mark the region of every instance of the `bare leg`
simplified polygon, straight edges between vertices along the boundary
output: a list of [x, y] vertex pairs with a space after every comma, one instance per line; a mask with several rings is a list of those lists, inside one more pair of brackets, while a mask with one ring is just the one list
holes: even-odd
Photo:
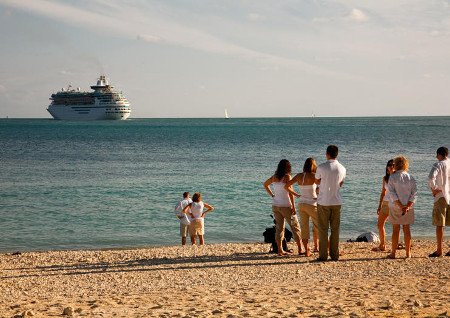
[[406, 258], [411, 258], [411, 237], [410, 226], [408, 225], [403, 225], [403, 232], [404, 234], [405, 244]]
[[377, 223], [379, 232], [380, 240], [379, 250], [384, 251], [386, 250], [385, 241], [386, 241], [386, 237], [385, 224], [388, 217], [389, 216], [383, 213], [380, 213], [378, 216], [378, 221]]
[[280, 240], [276, 240], [276, 242], [278, 249], [278, 254], [279, 256], [286, 255], [286, 253], [283, 249], [281, 242], [283, 241]]
[[308, 239], [303, 239], [302, 242], [305, 249], [305, 256], [309, 257], [311, 255], [310, 250], [308, 246]]
[[437, 251], [436, 249], [437, 254], [442, 255], [443, 251], [442, 249], [444, 236], [444, 226], [436, 226], [436, 235], [437, 247]]
[[317, 252], [318, 252], [318, 245], [319, 247], [318, 238], [317, 227], [315, 226], [313, 226], [313, 236], [314, 250], [312, 251]]
[[182, 237], [181, 243], [183, 246], [186, 245], [186, 237]]
[[204, 236], [203, 235], [199, 235], [199, 244], [200, 246], [204, 245]]
[[391, 254], [388, 256], [391, 258], [395, 258], [396, 250], [397, 250], [400, 233], [400, 225], [396, 224], [393, 225], [392, 240], [392, 247]]
[[302, 249], [301, 244], [302, 243], [300, 239], [300, 237], [296, 242], [298, 249], [298, 254], [300, 255], [302, 253]]
[[195, 234], [194, 236], [190, 236], [191, 240], [191, 244], [194, 245], [196, 244]]

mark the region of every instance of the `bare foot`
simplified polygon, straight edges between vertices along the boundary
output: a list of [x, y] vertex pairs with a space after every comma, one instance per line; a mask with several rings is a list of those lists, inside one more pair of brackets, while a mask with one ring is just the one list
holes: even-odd
[[310, 249], [308, 248], [305, 252], [305, 256], [308, 257], [312, 256], [311, 255]]
[[278, 253], [278, 256], [281, 256], [292, 255], [292, 253], [287, 251], [282, 251]]
[[372, 251], [377, 252], [382, 252], [386, 251], [386, 248], [382, 246], [380, 246], [372, 248]]

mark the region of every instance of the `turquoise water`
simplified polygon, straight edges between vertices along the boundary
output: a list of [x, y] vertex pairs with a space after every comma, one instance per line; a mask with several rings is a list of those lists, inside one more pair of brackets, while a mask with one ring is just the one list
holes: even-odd
[[42, 119], [0, 119], [0, 251], [131, 247], [179, 244], [179, 224], [173, 213], [173, 207], [184, 191], [202, 191], [204, 201], [215, 206], [216, 210], [206, 218], [206, 243], [226, 242], [262, 241], [265, 227], [271, 225], [271, 200], [261, 185], [274, 171], [279, 160], [285, 157], [292, 162], [294, 172], [300, 171], [306, 158], [312, 156], [323, 163], [326, 146], [332, 142], [340, 147], [339, 161], [347, 168], [347, 179], [342, 191], [344, 200], [341, 225], [341, 239], [355, 238], [360, 233], [371, 230], [376, 232], [376, 210], [386, 161], [400, 153], [410, 158], [410, 172], [417, 180], [419, 192], [416, 207], [416, 222], [412, 228], [413, 237], [434, 237], [434, 228], [431, 224], [432, 198], [427, 187], [427, 175], [435, 160], [435, 150], [442, 145], [448, 146], [450, 131], [450, 117], [392, 117], [388, 118], [331, 118], [203, 119], [133, 119], [124, 121], [71, 122]]

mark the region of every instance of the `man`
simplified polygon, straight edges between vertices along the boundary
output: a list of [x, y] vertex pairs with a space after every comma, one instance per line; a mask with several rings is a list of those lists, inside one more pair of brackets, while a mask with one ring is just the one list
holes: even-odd
[[[189, 205], [192, 201], [189, 196], [189, 192], [184, 192], [183, 195], [183, 199], [176, 204], [175, 209], [175, 213], [178, 218], [180, 221], [180, 228], [181, 242], [183, 246], [186, 245], [186, 239], [188, 232], [188, 227], [190, 222], [187, 216], [183, 211], [184, 208]], [[188, 210], [190, 213], [189, 209]]]
[[[337, 161], [338, 151], [338, 147], [334, 145], [328, 145], [326, 152], [326, 162], [318, 166], [315, 175], [315, 183], [319, 185], [319, 191], [317, 201], [318, 221], [319, 243], [319, 261], [326, 261], [328, 258], [328, 248], [330, 249], [330, 258], [336, 262], [339, 258], [339, 241], [340, 219], [340, 215], [342, 200], [340, 193], [340, 188], [342, 187], [346, 174], [346, 170], [343, 165]], [[331, 232], [328, 246], [328, 229], [331, 228]]]
[[[437, 148], [437, 156], [438, 162], [435, 163], [432, 168], [429, 175], [429, 183], [434, 199], [434, 204], [432, 216], [433, 218], [433, 223], [436, 227], [437, 250], [429, 255], [429, 257], [438, 257], [442, 256], [443, 252], [442, 248], [444, 236], [444, 226], [450, 226], [450, 161], [448, 158], [448, 148], [444, 147]], [[446, 256], [450, 256], [450, 252], [447, 252]]]

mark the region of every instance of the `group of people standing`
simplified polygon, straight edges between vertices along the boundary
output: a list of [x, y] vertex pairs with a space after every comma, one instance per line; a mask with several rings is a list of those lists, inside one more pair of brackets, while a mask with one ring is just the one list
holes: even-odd
[[[276, 224], [275, 240], [278, 247], [278, 256], [292, 254], [283, 249], [283, 242], [286, 222], [290, 225], [300, 255], [311, 256], [309, 245], [310, 231], [310, 219], [313, 225], [313, 252], [319, 252], [318, 261], [338, 260], [340, 255], [339, 245], [340, 218], [342, 203], [340, 191], [346, 176], [346, 169], [338, 160], [338, 146], [329, 144], [325, 154], [327, 161], [318, 166], [314, 158], [306, 158], [302, 172], [291, 178], [291, 164], [286, 158], [280, 161], [274, 174], [264, 182], [265, 189], [272, 198], [272, 209]], [[404, 234], [406, 258], [411, 258], [411, 234], [410, 225], [414, 223], [414, 207], [417, 197], [417, 185], [415, 180], [409, 173], [409, 161], [403, 155], [387, 161], [385, 174], [382, 179], [382, 189], [377, 211], [380, 243], [373, 251], [386, 251], [386, 239], [385, 224], [387, 220], [392, 224], [392, 247], [388, 258], [395, 258], [398, 247], [401, 226]], [[450, 164], [447, 147], [439, 147], [436, 156], [438, 160], [433, 166], [429, 175], [428, 183], [434, 198], [434, 205], [432, 215], [433, 224], [436, 228], [437, 249], [429, 257], [439, 257], [443, 255], [444, 226], [450, 226]], [[200, 245], [204, 245], [204, 216], [215, 208], [202, 201], [201, 193], [196, 192], [190, 200], [189, 192], [185, 192], [175, 208], [175, 212], [180, 221], [180, 232], [182, 239], [182, 245], [186, 245], [186, 238], [188, 233], [194, 246], [198, 236]], [[295, 198], [298, 198], [298, 212], [300, 224], [297, 217]], [[298, 194], [293, 187], [296, 183], [299, 188]], [[445, 256], [450, 256], [448, 251]]]
[[[326, 151], [326, 162], [318, 166], [313, 158], [308, 158], [305, 162], [302, 172], [291, 178], [291, 163], [286, 159], [281, 160], [274, 175], [265, 180], [264, 186], [267, 192], [272, 198], [272, 209], [276, 223], [276, 241], [278, 248], [278, 255], [286, 255], [291, 253], [282, 249], [282, 242], [284, 235], [285, 220], [290, 225], [294, 239], [298, 247], [298, 253], [310, 256], [311, 252], [308, 246], [309, 234], [309, 219], [313, 221], [313, 230], [314, 250], [319, 252], [319, 260], [326, 261], [330, 255], [332, 260], [339, 260], [339, 242], [340, 214], [342, 203], [340, 191], [346, 176], [346, 168], [337, 160], [338, 152], [338, 147], [334, 145], [329, 145]], [[298, 221], [294, 196], [299, 198], [298, 210], [300, 218], [300, 225]], [[292, 186], [297, 182], [300, 193], [295, 192]], [[331, 234], [328, 240], [329, 229]], [[304, 251], [302, 251], [302, 242]]]
[[[414, 206], [417, 195], [417, 188], [415, 179], [409, 175], [408, 170], [409, 166], [408, 161], [405, 157], [398, 157], [388, 161], [386, 167], [386, 173], [382, 180], [382, 189], [379, 204], [377, 211], [378, 215], [378, 227], [380, 239], [380, 246], [373, 248], [373, 251], [386, 251], [386, 237], [384, 227], [387, 219], [393, 225], [391, 254], [387, 258], [395, 258], [399, 240], [400, 225], [402, 225], [404, 234], [406, 255], [407, 258], [411, 257], [411, 239], [410, 224], [414, 224]], [[444, 147], [439, 147], [436, 152], [436, 157], [438, 161], [433, 165], [428, 177], [428, 184], [434, 198], [434, 204], [432, 214], [432, 223], [436, 228], [436, 251], [432, 252], [428, 257], [438, 257], [443, 256], [444, 226], [450, 226], [450, 161], [448, 158], [448, 148]], [[450, 251], [444, 255], [450, 256]]]
[[181, 242], [183, 246], [186, 245], [186, 238], [189, 233], [192, 245], [196, 245], [196, 237], [199, 237], [199, 245], [204, 245], [204, 218], [206, 214], [213, 211], [214, 207], [205, 202], [203, 202], [201, 193], [195, 192], [191, 200], [189, 192], [183, 192], [183, 199], [179, 201], [175, 207], [175, 213], [180, 221], [180, 228]]
[[[314, 251], [319, 253], [318, 261], [326, 261], [330, 255], [331, 260], [337, 261], [340, 255], [339, 244], [340, 217], [342, 202], [340, 191], [346, 176], [346, 168], [337, 160], [338, 152], [338, 147], [334, 145], [329, 145], [326, 151], [326, 162], [318, 166], [313, 158], [306, 159], [302, 172], [291, 178], [291, 163], [285, 159], [280, 161], [274, 175], [265, 180], [264, 186], [267, 192], [272, 198], [272, 209], [276, 222], [276, 241], [278, 248], [278, 256], [287, 255], [291, 252], [283, 250], [282, 243], [284, 236], [285, 221], [290, 225], [294, 239], [298, 247], [298, 253], [310, 256], [311, 252], [308, 245], [310, 234], [310, 229], [309, 219], [313, 224], [313, 231]], [[380, 235], [380, 245], [373, 251], [386, 251], [386, 236], [384, 227], [387, 219], [392, 225], [392, 247], [388, 258], [395, 258], [399, 240], [401, 226], [404, 234], [406, 257], [411, 258], [411, 236], [410, 225], [414, 223], [414, 206], [417, 196], [417, 185], [415, 179], [408, 173], [409, 163], [407, 158], [400, 156], [388, 161], [386, 167], [386, 173], [382, 181], [382, 190], [377, 211], [378, 215], [378, 227]], [[428, 256], [433, 257], [443, 256], [444, 226], [450, 226], [450, 161], [448, 157], [448, 148], [440, 147], [437, 151], [438, 162], [434, 164], [429, 175], [429, 185], [435, 200], [432, 214], [433, 224], [436, 228], [437, 250]], [[300, 220], [299, 224], [296, 211], [295, 198], [299, 198], [297, 207]], [[298, 185], [299, 194], [293, 188], [294, 183]], [[445, 256], [450, 256], [450, 252], [446, 252]]]

